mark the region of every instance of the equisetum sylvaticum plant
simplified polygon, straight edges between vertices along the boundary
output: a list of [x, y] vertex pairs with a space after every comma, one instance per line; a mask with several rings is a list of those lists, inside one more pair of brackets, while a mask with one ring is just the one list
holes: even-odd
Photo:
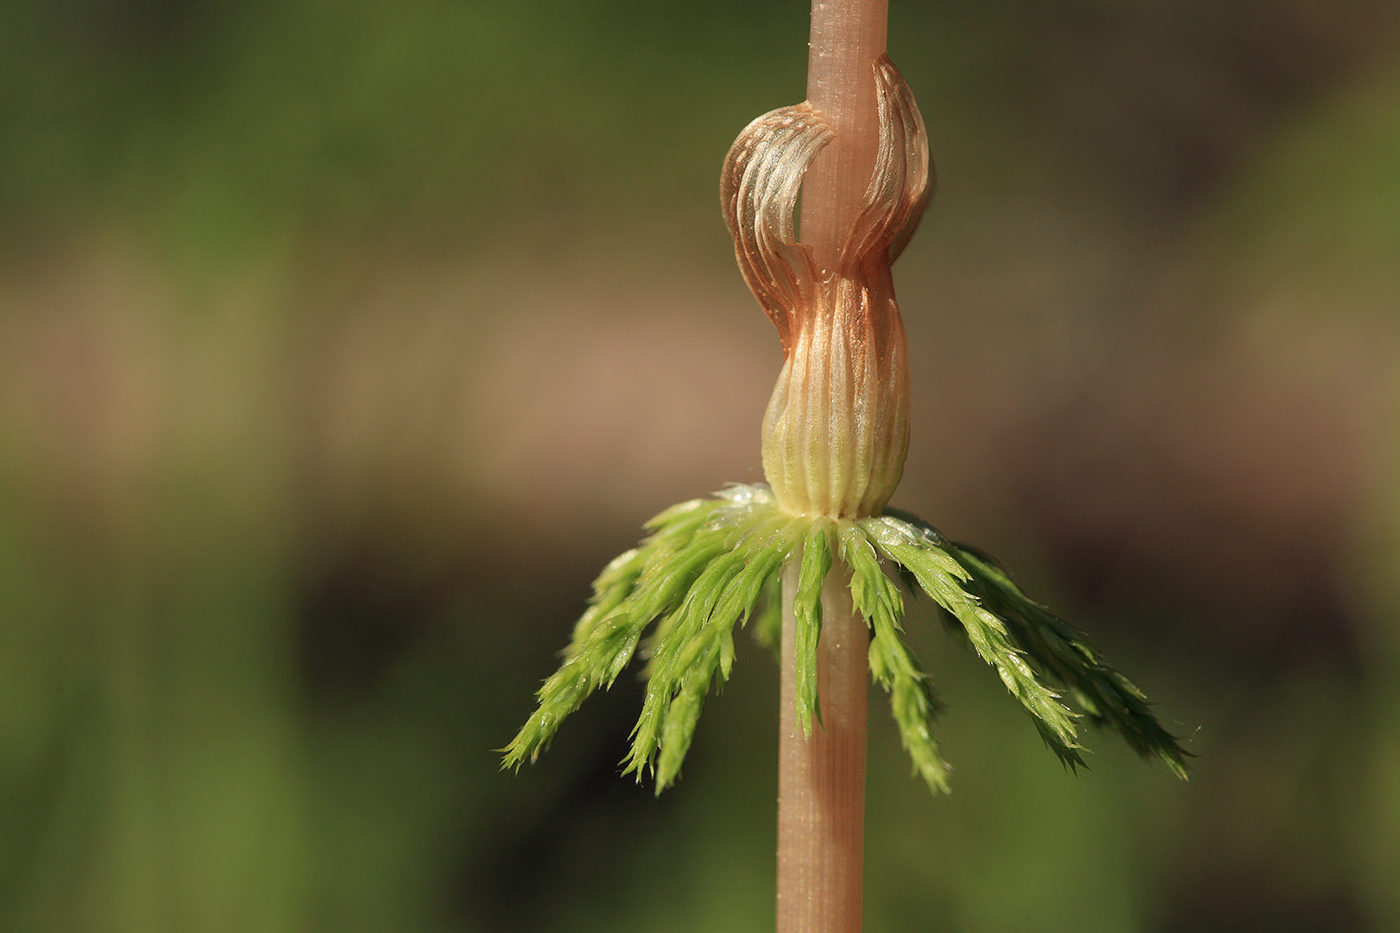
[[[762, 425], [762, 458], [767, 484], [742, 485], [671, 507], [648, 522], [649, 537], [604, 568], [557, 670], [538, 691], [538, 708], [504, 752], [507, 767], [537, 757], [563, 720], [595, 690], [612, 685], [639, 652], [645, 659], [646, 694], [623, 770], [653, 776], [658, 793], [677, 778], [708, 692], [732, 673], [735, 627], [751, 620], [759, 637], [781, 644], [778, 855], [778, 931], [854, 931], [860, 929], [867, 693], [870, 677], [888, 693], [899, 732], [917, 773], [933, 791], [947, 790], [948, 770], [930, 730], [937, 703], [901, 631], [906, 593], [928, 597], [1027, 712], [1048, 747], [1070, 768], [1082, 765], [1079, 731], [1085, 721], [1115, 729], [1133, 749], [1185, 776], [1185, 752], [1156, 719], [1139, 689], [1097, 655], [1084, 634], [1024, 595], [998, 563], [979, 549], [950, 542], [926, 522], [886, 506], [901, 477], [908, 443], [909, 364], [890, 270], [919, 223], [935, 186], [925, 127], [911, 91], [885, 52], [886, 0], [814, 0], [807, 101], [764, 114], [739, 133], [722, 166], [721, 204], [743, 277], [778, 331], [785, 359]], [[801, 192], [801, 237], [793, 219]]]

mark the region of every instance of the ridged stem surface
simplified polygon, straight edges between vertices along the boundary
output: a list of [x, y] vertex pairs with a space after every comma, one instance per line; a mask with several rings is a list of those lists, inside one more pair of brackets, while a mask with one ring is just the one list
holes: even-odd
[[798, 586], [800, 554], [789, 566], [784, 575], [779, 781], [777, 933], [860, 933], [862, 921], [863, 854], [868, 682], [866, 624], [853, 611], [849, 587], [849, 570], [838, 561], [827, 576], [821, 598], [823, 621], [818, 650], [818, 693], [821, 716], [807, 736], [797, 715], [794, 595]]
[[[799, 561], [793, 560], [785, 576], [780, 736], [777, 933], [860, 933], [862, 910], [868, 635], [864, 622], [854, 612], [849, 591], [849, 570], [839, 560], [827, 577], [822, 596], [823, 620], [818, 652], [818, 693], [821, 715], [808, 737], [797, 718], [795, 699], [795, 622], [791, 599], [797, 588]], [[832, 280], [855, 272], [842, 267], [842, 255], [863, 210], [879, 150], [880, 126], [874, 63], [886, 52], [887, 0], [812, 0], [807, 102], [832, 129], [832, 138], [805, 173], [798, 241], [811, 248], [818, 274], [833, 291], [841, 286]], [[858, 388], [831, 384], [823, 388], [840, 398]], [[850, 477], [830, 475], [817, 485], [850, 482]], [[787, 366], [807, 363], [790, 355]], [[865, 417], [881, 418], [885, 413], [872, 410]]]
[[835, 135], [808, 170], [803, 187], [799, 241], [812, 248], [817, 265], [828, 273], [837, 270], [840, 253], [859, 215], [876, 160], [880, 132], [873, 65], [886, 52], [887, 0], [812, 0], [807, 102], [823, 116]]

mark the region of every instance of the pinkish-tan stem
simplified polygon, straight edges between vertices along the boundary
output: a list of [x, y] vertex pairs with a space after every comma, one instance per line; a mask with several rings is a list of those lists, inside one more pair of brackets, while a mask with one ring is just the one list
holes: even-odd
[[879, 129], [874, 64], [886, 51], [888, 0], [812, 0], [807, 102], [821, 113], [835, 135], [808, 170], [803, 184], [799, 241], [812, 247], [817, 265], [828, 272], [836, 271], [840, 252], [859, 214], [877, 156]]
[[[795, 621], [791, 603], [797, 588], [799, 560], [794, 559], [784, 576], [779, 781], [777, 932], [782, 933], [859, 933], [862, 927], [862, 903], [868, 635], [864, 621], [854, 612], [848, 588], [850, 571], [839, 562], [830, 571], [822, 595], [823, 623], [818, 652], [818, 694], [822, 718], [808, 737], [797, 720], [795, 700]], [[833, 138], [807, 171], [803, 186], [799, 241], [811, 247], [820, 276], [841, 275], [841, 253], [862, 210], [878, 152], [879, 121], [874, 64], [886, 51], [887, 0], [812, 0], [807, 100], [833, 130]]]
[[849, 571], [838, 562], [828, 574], [821, 598], [823, 619], [818, 651], [818, 693], [821, 716], [808, 737], [797, 717], [794, 595], [797, 591], [800, 558], [798, 554], [785, 572], [783, 583], [783, 615], [780, 705], [777, 933], [860, 933], [862, 921], [864, 803], [868, 682], [866, 672], [868, 636], [864, 622], [853, 610], [849, 587]]

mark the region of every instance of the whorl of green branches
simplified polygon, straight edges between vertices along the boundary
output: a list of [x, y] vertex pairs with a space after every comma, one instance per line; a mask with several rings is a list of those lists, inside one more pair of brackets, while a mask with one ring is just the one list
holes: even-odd
[[1025, 596], [995, 560], [978, 550], [951, 542], [917, 518], [890, 509], [882, 516], [858, 520], [791, 515], [781, 510], [765, 486], [733, 486], [713, 498], [693, 500], [668, 509], [646, 524], [651, 535], [609, 564], [594, 583], [594, 594], [563, 654], [563, 663], [538, 691], [538, 707], [504, 752], [507, 768], [538, 757], [566, 718], [597, 688], [609, 688], [642, 647], [647, 690], [623, 770], [638, 775], [653, 771], [658, 793], [677, 778], [710, 687], [728, 680], [734, 657], [734, 628], [752, 619], [770, 639], [778, 618], [780, 579], [789, 560], [800, 559], [795, 597], [797, 714], [807, 732], [820, 716], [816, 669], [823, 584], [836, 561], [849, 568], [853, 606], [870, 628], [869, 664], [873, 679], [889, 693], [893, 715], [916, 771], [935, 792], [947, 790], [947, 770], [930, 729], [939, 708], [924, 674], [903, 638], [904, 597], [889, 571], [897, 571], [945, 610], [958, 631], [1026, 710], [1050, 749], [1070, 768], [1083, 765], [1078, 731], [1084, 720], [1113, 729], [1140, 755], [1160, 757], [1176, 775], [1185, 778], [1187, 753], [1155, 717], [1140, 690], [1098, 656], [1084, 634]]

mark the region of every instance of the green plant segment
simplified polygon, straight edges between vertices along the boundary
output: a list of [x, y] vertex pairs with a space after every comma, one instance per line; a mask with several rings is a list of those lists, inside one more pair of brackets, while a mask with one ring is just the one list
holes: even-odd
[[850, 568], [853, 605], [870, 627], [869, 664], [872, 677], [889, 693], [894, 717], [917, 772], [933, 790], [947, 790], [947, 769], [930, 730], [938, 709], [926, 677], [903, 639], [904, 595], [885, 570], [896, 569], [949, 614], [953, 624], [1030, 715], [1049, 747], [1070, 767], [1081, 765], [1079, 729], [1084, 720], [1114, 728], [1139, 754], [1157, 756], [1184, 778], [1186, 753], [1152, 713], [1141, 692], [1122, 674], [1103, 663], [1083, 634], [1025, 596], [993, 559], [978, 550], [952, 543], [922, 521], [894, 510], [864, 520], [794, 515], [780, 509], [766, 485], [734, 486], [711, 498], [693, 500], [668, 509], [646, 524], [651, 536], [609, 564], [594, 584], [594, 597], [575, 629], [561, 666], [539, 689], [539, 706], [505, 751], [505, 765], [514, 767], [544, 750], [562, 721], [595, 690], [611, 686], [640, 648], [648, 661], [646, 695], [626, 762], [627, 773], [654, 772], [658, 792], [676, 779], [711, 685], [728, 679], [734, 658], [734, 628], [774, 608], [781, 573], [790, 560], [802, 561], [795, 595], [798, 715], [806, 731], [820, 715], [816, 670], [822, 615], [820, 596], [827, 574], [837, 560]]

